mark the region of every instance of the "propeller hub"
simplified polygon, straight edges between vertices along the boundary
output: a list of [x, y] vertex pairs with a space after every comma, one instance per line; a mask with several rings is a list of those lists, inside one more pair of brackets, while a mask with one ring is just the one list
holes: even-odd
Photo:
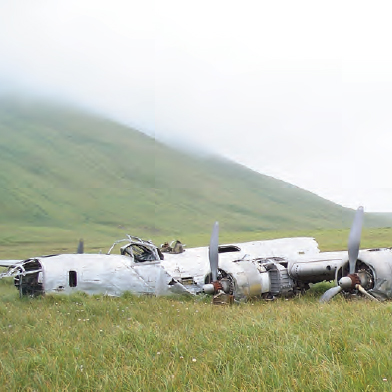
[[348, 291], [355, 288], [356, 285], [361, 283], [360, 279], [359, 279], [358, 275], [354, 274], [350, 274], [346, 276], [345, 276], [340, 279], [338, 283], [341, 288], [346, 291]]
[[215, 289], [214, 285], [210, 283], [211, 284], [205, 284], [202, 289], [205, 294], [209, 294], [211, 295], [215, 294]]
[[222, 280], [216, 281], [203, 285], [203, 292], [206, 294], [216, 294], [218, 293], [233, 294], [233, 286], [231, 281], [227, 278], [223, 278]]
[[344, 290], [350, 290], [352, 287], [352, 280], [347, 276], [340, 278], [338, 285]]
[[213, 281], [213, 282], [203, 285], [203, 292], [207, 294], [215, 294], [221, 291], [224, 291], [222, 285], [220, 281]]

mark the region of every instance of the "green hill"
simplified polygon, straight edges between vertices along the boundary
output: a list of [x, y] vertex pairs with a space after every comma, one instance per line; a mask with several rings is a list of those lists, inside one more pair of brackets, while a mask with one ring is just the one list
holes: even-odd
[[[219, 220], [224, 231], [243, 232], [270, 230], [295, 230], [350, 227], [354, 211], [342, 207], [295, 186], [255, 172], [243, 166], [221, 158], [193, 156], [171, 148], [135, 130], [106, 119], [68, 107], [35, 101], [30, 102], [3, 98], [0, 102], [0, 242], [15, 241], [15, 235], [23, 236], [26, 241], [34, 240], [34, 233], [59, 233], [73, 231], [81, 236], [86, 229], [95, 235], [118, 231], [151, 237], [173, 236], [209, 231], [214, 220]], [[367, 214], [366, 224], [373, 227], [391, 226], [391, 217], [378, 214]]]

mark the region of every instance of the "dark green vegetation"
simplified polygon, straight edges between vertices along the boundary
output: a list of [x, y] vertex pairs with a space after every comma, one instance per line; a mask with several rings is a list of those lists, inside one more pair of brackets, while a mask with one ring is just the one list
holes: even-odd
[[230, 307], [213, 307], [207, 298], [181, 299], [124, 296], [120, 298], [89, 297], [79, 294], [71, 296], [48, 296], [41, 298], [20, 300], [10, 283], [0, 282], [0, 345], [1, 349], [0, 376], [1, 390], [48, 391], [120, 391], [298, 391], [390, 391], [392, 382], [390, 324], [392, 309], [391, 303], [346, 302], [339, 296], [329, 304], [321, 305], [317, 302], [319, 296], [318, 292], [286, 301], [248, 303]]
[[[294, 186], [257, 173], [233, 162], [214, 157], [192, 156], [173, 149], [139, 132], [105, 119], [76, 110], [35, 101], [25, 101], [3, 98], [0, 103], [0, 249], [3, 257], [26, 257], [32, 255], [20, 250], [16, 256], [15, 246], [23, 241], [27, 249], [34, 248], [34, 254], [73, 251], [80, 236], [85, 239], [87, 251], [108, 248], [112, 242], [128, 233], [154, 239], [158, 242], [164, 239], [184, 238], [188, 245], [206, 245], [214, 219], [220, 221], [223, 241], [226, 235], [241, 240], [271, 238], [275, 231], [314, 233], [318, 229], [344, 228], [350, 226], [354, 212]], [[365, 220], [369, 227], [390, 226], [391, 218], [367, 213]]]

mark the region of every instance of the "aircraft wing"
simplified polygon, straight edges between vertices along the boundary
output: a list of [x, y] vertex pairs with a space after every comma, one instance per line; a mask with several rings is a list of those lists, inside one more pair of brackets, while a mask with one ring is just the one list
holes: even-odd
[[[287, 238], [239, 243], [224, 245], [220, 245], [220, 251], [219, 256], [220, 262], [244, 259], [253, 259], [263, 257], [271, 257], [276, 256], [283, 257], [296, 258], [300, 255], [315, 256], [319, 255], [320, 251], [317, 243], [314, 238], [304, 237], [299, 237], [295, 238]], [[209, 272], [210, 268], [208, 254], [208, 247], [200, 247], [198, 248], [187, 248], [184, 253], [176, 254], [164, 253], [164, 260], [161, 261], [162, 266], [176, 279], [182, 279], [186, 277], [193, 277], [197, 284], [202, 284], [204, 276]]]
[[21, 262], [23, 260], [0, 260], [0, 267], [9, 267]]

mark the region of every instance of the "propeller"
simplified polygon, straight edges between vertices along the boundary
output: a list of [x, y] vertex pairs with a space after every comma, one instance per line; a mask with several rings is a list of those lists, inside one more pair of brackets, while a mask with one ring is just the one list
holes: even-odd
[[83, 239], [80, 239], [78, 245], [77, 250], [77, 254], [83, 254], [84, 252], [84, 243]]
[[210, 241], [209, 250], [209, 257], [210, 267], [212, 275], [212, 280], [213, 282], [217, 281], [218, 266], [219, 258], [218, 248], [219, 246], [219, 223], [215, 222], [212, 232]]
[[372, 296], [361, 286], [361, 282], [359, 276], [355, 272], [356, 263], [358, 258], [363, 222], [364, 209], [361, 205], [356, 211], [353, 223], [350, 232], [348, 242], [349, 271], [349, 276], [343, 276], [339, 281], [337, 286], [331, 288], [324, 293], [320, 299], [320, 302], [327, 302], [342, 290], [347, 291], [356, 288], [360, 292], [373, 300], [378, 300]]

